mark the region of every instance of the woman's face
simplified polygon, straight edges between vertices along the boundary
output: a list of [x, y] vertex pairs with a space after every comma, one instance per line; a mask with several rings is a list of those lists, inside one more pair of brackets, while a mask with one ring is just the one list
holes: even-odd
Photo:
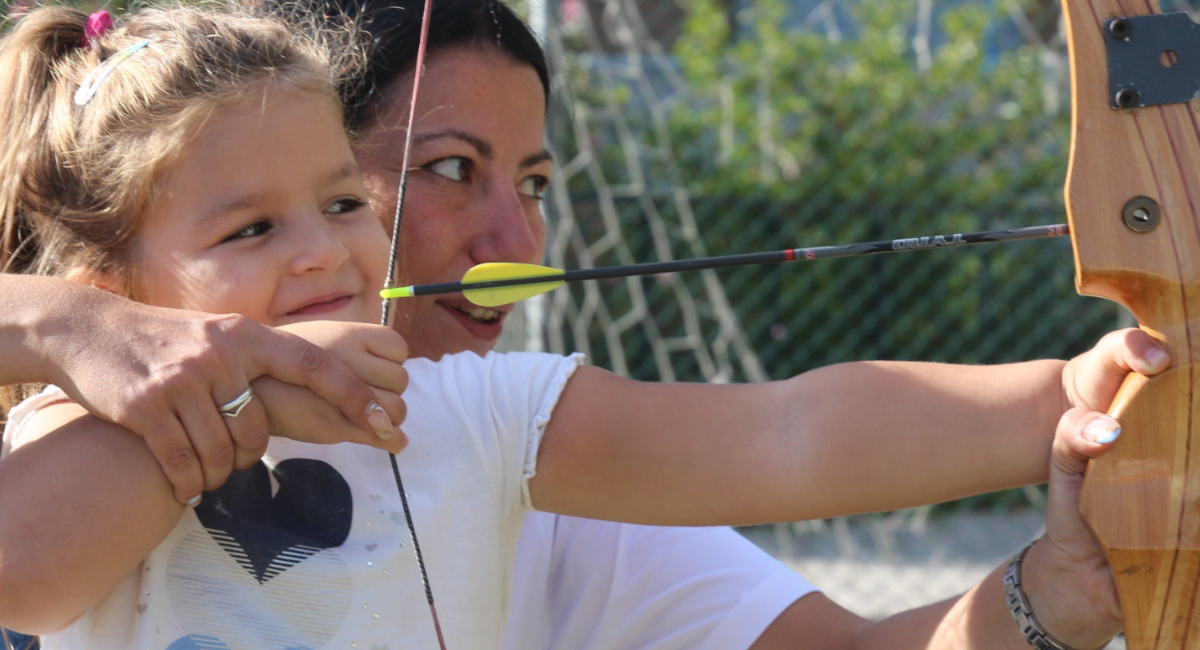
[[[536, 70], [494, 49], [451, 49], [431, 53], [419, 90], [409, 175], [402, 225], [402, 246], [397, 268], [397, 285], [458, 281], [474, 265], [486, 262], [539, 263], [543, 253], [545, 230], [540, 211], [541, 195], [551, 175], [551, 159], [543, 141], [545, 96]], [[467, 350], [483, 355], [495, 345], [512, 305], [489, 309], [477, 308], [459, 295], [397, 299], [395, 328], [407, 339], [412, 356], [434, 358]], [[365, 131], [358, 158], [377, 212], [389, 230], [396, 206], [412, 80], [412, 74], [397, 79], [382, 96], [377, 118]]]

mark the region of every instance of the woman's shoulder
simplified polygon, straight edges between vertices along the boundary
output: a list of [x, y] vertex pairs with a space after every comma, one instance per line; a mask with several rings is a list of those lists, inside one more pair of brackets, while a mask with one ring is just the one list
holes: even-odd
[[566, 356], [539, 352], [490, 352], [483, 356], [469, 351], [445, 356], [435, 361], [425, 358], [415, 358], [407, 360], [405, 367], [409, 374], [409, 394], [424, 394], [442, 389], [458, 394], [475, 389], [482, 394], [494, 396], [497, 390], [510, 391], [516, 389], [543, 393], [565, 383], [584, 360], [584, 355], [578, 353]]

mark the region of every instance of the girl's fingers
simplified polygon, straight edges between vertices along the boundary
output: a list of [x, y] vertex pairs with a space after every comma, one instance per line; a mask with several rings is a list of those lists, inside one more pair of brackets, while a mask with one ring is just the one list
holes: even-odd
[[402, 399], [397, 395], [384, 391], [372, 395], [372, 402], [379, 405], [388, 437], [384, 438], [372, 431], [364, 430], [348, 420], [341, 411], [306, 388], [282, 382], [270, 377], [260, 377], [253, 382], [256, 393], [260, 395], [275, 434], [299, 441], [317, 444], [334, 444], [344, 442], [368, 445], [394, 453], [400, 452], [407, 444], [407, 437], [390, 423], [403, 418], [405, 406]]
[[408, 345], [405, 339], [393, 329], [382, 327], [373, 327], [365, 331], [365, 341], [367, 351], [376, 356], [398, 364], [403, 364], [408, 358]]
[[253, 378], [268, 375], [285, 382], [308, 388], [338, 408], [355, 425], [367, 431], [375, 431], [368, 418], [374, 401], [369, 387], [342, 362], [325, 350], [295, 335], [246, 321], [243, 325], [247, 344], [243, 349], [248, 353], [245, 359], [246, 376]]
[[406, 389], [408, 384], [408, 373], [403, 366], [388, 360], [369, 355], [360, 355], [352, 364], [354, 372], [375, 391], [381, 390], [401, 395]]

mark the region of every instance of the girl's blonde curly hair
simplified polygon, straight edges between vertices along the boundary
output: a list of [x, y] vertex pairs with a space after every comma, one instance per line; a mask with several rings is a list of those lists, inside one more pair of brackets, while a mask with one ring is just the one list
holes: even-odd
[[[148, 8], [134, 12], [117, 26], [81, 45], [89, 15], [72, 8], [39, 8], [19, 18], [0, 42], [0, 271], [59, 276], [78, 268], [102, 271], [119, 281], [131, 298], [138, 294], [133, 256], [141, 219], [173, 161], [208, 118], [223, 106], [263, 91], [317, 93], [337, 105], [335, 81], [354, 61], [353, 35], [308, 27], [299, 29], [278, 17], [192, 7]], [[74, 97], [81, 83], [101, 63], [144, 38], [150, 44], [121, 62], [85, 105], [77, 105]], [[0, 414], [16, 396], [0, 394]]]

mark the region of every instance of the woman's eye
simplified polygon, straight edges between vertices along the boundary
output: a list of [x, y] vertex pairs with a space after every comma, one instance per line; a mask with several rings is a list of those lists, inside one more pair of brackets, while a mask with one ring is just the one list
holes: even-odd
[[469, 179], [470, 163], [468, 159], [461, 157], [451, 157], [432, 162], [425, 166], [424, 168], [445, 178], [458, 182], [465, 182]]
[[345, 214], [353, 212], [364, 207], [367, 202], [354, 198], [345, 198], [332, 202], [326, 211], [333, 214]]
[[234, 233], [222, 240], [222, 243], [242, 239], [260, 236], [266, 233], [272, 229], [272, 224], [265, 220], [259, 220]]
[[536, 175], [523, 179], [518, 185], [518, 192], [523, 195], [533, 198], [541, 200], [549, 183], [549, 179], [544, 176]]

